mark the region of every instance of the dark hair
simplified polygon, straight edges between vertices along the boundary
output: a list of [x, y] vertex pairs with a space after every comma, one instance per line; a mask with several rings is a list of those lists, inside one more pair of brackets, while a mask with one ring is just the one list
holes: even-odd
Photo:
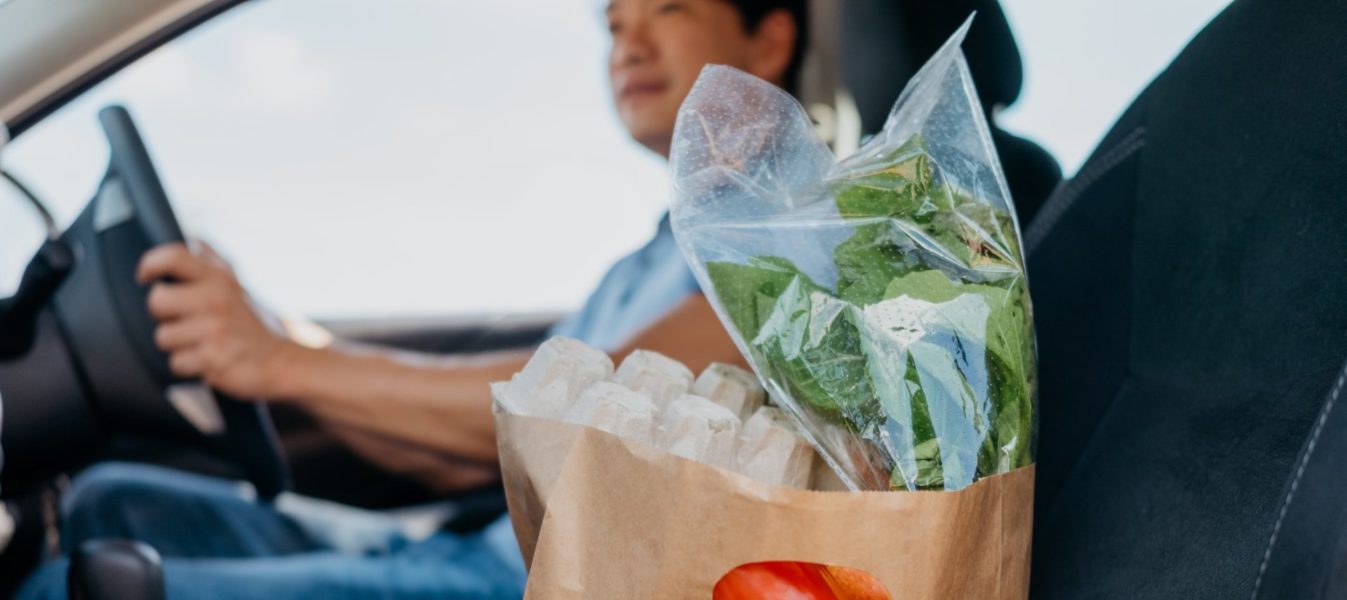
[[756, 32], [763, 19], [769, 14], [777, 10], [784, 10], [793, 18], [796, 28], [796, 36], [792, 55], [783, 78], [785, 89], [794, 94], [798, 94], [799, 78], [808, 39], [808, 25], [807, 0], [728, 0], [729, 4], [736, 8], [740, 15], [746, 32], [752, 34]]

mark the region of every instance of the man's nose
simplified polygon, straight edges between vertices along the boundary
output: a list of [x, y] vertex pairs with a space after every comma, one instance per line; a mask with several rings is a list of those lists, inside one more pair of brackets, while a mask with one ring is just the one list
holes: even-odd
[[614, 37], [611, 55], [611, 65], [613, 68], [638, 65], [648, 61], [654, 56], [655, 50], [644, 23], [636, 22], [624, 27], [623, 31]]

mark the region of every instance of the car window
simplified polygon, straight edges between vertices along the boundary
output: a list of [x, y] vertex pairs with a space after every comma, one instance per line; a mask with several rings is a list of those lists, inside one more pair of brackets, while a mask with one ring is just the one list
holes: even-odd
[[[336, 3], [315, 0], [247, 2], [136, 62], [11, 142], [3, 162], [48, 202], [63, 227], [71, 221], [91, 196], [106, 166], [107, 150], [96, 121], [97, 109], [116, 101], [128, 106], [140, 127], [188, 234], [207, 239], [232, 261], [245, 284], [269, 306], [314, 317], [373, 317], [568, 310], [579, 305], [610, 263], [652, 235], [666, 199], [663, 161], [629, 141], [610, 106], [606, 76], [606, 39], [599, 3], [550, 1], [453, 3], [406, 0]], [[15, 199], [0, 195], [2, 284], [11, 284], [43, 234], [39, 226], [15, 223], [7, 216], [27, 209]]]
[[[137, 62], [24, 134], [6, 149], [3, 165], [25, 178], [66, 225], [88, 200], [106, 164], [106, 148], [96, 123], [96, 110], [112, 101], [126, 104], [139, 122], [184, 226], [228, 255], [251, 292], [282, 311], [317, 317], [373, 317], [568, 310], [577, 307], [610, 263], [650, 235], [667, 198], [663, 162], [628, 140], [609, 105], [601, 2], [532, 0], [489, 2], [271, 0], [244, 4]], [[1020, 100], [1001, 114], [1001, 124], [1044, 145], [1072, 175], [1123, 107], [1228, 0], [1084, 2], [1073, 0], [1006, 0], [1003, 4], [1024, 56], [1026, 80]], [[42, 235], [38, 220], [0, 183], [0, 294], [8, 293]]]
[[10, 296], [17, 288], [23, 268], [46, 236], [45, 225], [39, 214], [23, 196], [7, 181], [0, 179], [0, 222], [0, 258], [5, 263], [0, 280], [0, 297]]
[[1024, 83], [1019, 100], [1000, 115], [998, 122], [1007, 129], [1030, 137], [1054, 154], [1068, 177], [1077, 171], [1090, 152], [1134, 98], [1212, 18], [1229, 4], [1231, 0], [1132, 0], [1125, 2], [1083, 2], [1079, 0], [1002, 0], [1002, 6], [1011, 25], [1024, 62]]

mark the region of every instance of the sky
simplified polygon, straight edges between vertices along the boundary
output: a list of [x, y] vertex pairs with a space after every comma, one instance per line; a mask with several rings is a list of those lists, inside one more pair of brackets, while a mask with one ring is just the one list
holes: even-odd
[[[320, 0], [264, 0], [247, 3], [144, 58], [32, 129], [4, 149], [0, 163], [27, 181], [67, 224], [89, 199], [106, 165], [107, 152], [96, 122], [97, 109], [114, 101], [126, 104], [140, 126], [186, 231], [207, 240], [232, 261], [242, 281], [258, 299], [282, 312], [320, 318], [378, 318], [571, 310], [577, 308], [611, 262], [648, 239], [667, 203], [664, 161], [627, 139], [611, 107], [604, 63], [607, 43], [599, 3], [594, 0], [515, 0], [507, 2], [408, 0], [333, 3]], [[1118, 114], [1189, 38], [1225, 4], [1219, 0], [1008, 0], [1004, 4], [1026, 60], [1026, 83], [1020, 102], [999, 116], [1004, 126], [1043, 144], [1073, 173]], [[9, 293], [42, 234], [29, 210], [6, 189], [0, 192], [0, 294]]]
[[1019, 100], [998, 117], [1003, 126], [1038, 141], [1055, 155], [1068, 175], [1075, 172], [1109, 127], [1151, 79], [1159, 73], [1199, 30], [1228, 4], [1228, 0], [1001, 0], [1021, 50], [1025, 66], [1025, 84]]

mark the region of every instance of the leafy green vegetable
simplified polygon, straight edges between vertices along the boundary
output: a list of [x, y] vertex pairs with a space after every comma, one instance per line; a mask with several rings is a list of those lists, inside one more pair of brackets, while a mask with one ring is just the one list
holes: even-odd
[[800, 273], [794, 268], [778, 268], [775, 263], [754, 260], [755, 264], [743, 265], [727, 262], [709, 262], [705, 265], [710, 277], [715, 283], [717, 295], [734, 325], [746, 339], [754, 339], [761, 325], [767, 318], [776, 299]]
[[854, 233], [832, 251], [838, 275], [835, 290], [820, 286], [789, 261], [778, 257], [755, 257], [747, 263], [709, 262], [705, 265], [719, 301], [767, 377], [779, 383], [802, 408], [879, 446], [889, 462], [890, 487], [910, 489], [956, 489], [978, 478], [1031, 464], [1035, 359], [1029, 302], [1013, 219], [1000, 208], [974, 198], [947, 182], [919, 139], [912, 140], [864, 172], [853, 172], [833, 183], [838, 214], [854, 223]]

